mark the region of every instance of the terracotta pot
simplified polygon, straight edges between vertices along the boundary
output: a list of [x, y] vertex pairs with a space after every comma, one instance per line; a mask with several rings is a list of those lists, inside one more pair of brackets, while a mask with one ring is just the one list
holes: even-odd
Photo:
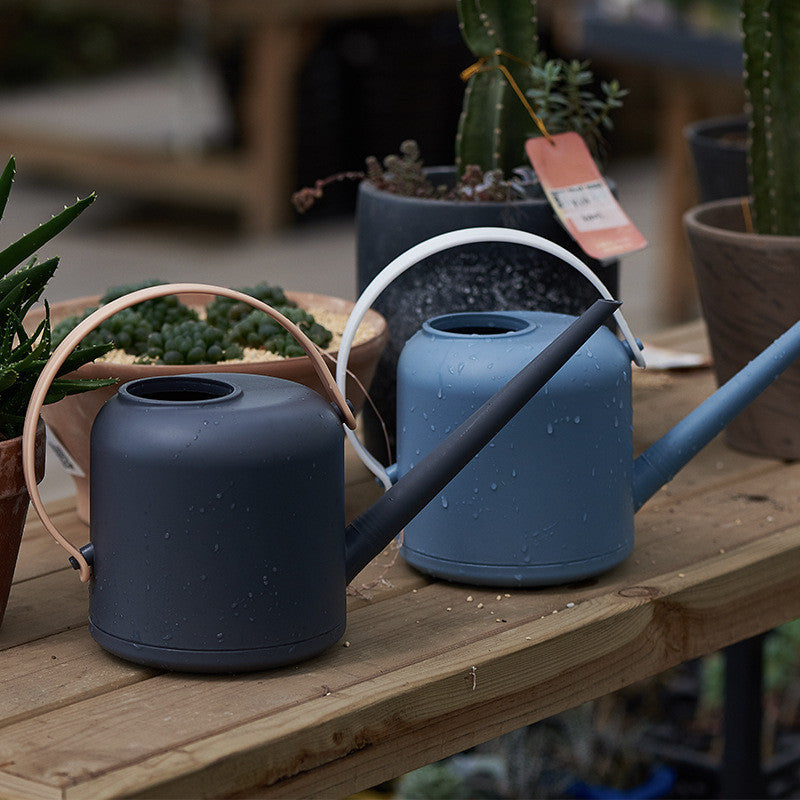
[[[707, 324], [718, 384], [725, 382], [800, 318], [800, 237], [758, 235], [746, 232], [741, 199], [711, 202], [691, 209], [684, 217], [703, 311]], [[791, 460], [800, 458], [800, 362], [795, 362], [726, 428], [726, 440], [731, 446], [752, 454]]]
[[[2, 623], [10, 591], [29, 503], [29, 497], [24, 478], [22, 467], [22, 436], [13, 439], [0, 441], [0, 625]], [[37, 431], [35, 443], [35, 471], [37, 483], [43, 478], [45, 463], [45, 425], [40, 422]]]
[[[117, 387], [113, 386], [90, 392], [69, 396], [54, 404], [45, 406], [42, 415], [49, 428], [68, 453], [73, 463], [83, 475], [71, 474], [75, 483], [77, 512], [80, 520], [89, 523], [89, 472], [90, 430], [95, 417], [104, 403], [116, 393]], [[132, 365], [97, 363], [85, 365], [72, 374], [76, 377], [93, 378], [117, 377], [120, 384], [147, 376], [207, 372], [249, 373], [278, 377], [298, 382], [318, 391], [322, 390], [309, 358], [303, 356], [263, 362], [227, 363], [196, 365]], [[364, 387], [368, 389], [387, 338], [387, 324], [380, 314], [371, 310], [364, 319], [378, 332], [372, 338], [353, 347], [347, 366]], [[304, 308], [316, 307], [349, 315], [354, 304], [344, 299], [317, 294], [286, 292], [286, 296]], [[57, 321], [97, 304], [100, 296], [89, 296], [51, 305], [51, 320]], [[353, 378], [348, 378], [346, 395], [358, 412], [364, 401], [363, 393]], [[187, 304], [202, 307], [211, 296], [185, 294], [181, 299]], [[331, 362], [331, 373], [336, 368]]]

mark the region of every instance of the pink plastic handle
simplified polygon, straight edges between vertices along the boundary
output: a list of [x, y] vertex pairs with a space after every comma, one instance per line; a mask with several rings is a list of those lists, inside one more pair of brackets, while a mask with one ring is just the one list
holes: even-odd
[[327, 394], [340, 413], [344, 425], [353, 430], [356, 426], [355, 417], [327, 367], [317, 347], [299, 327], [266, 303], [236, 290], [198, 283], [174, 283], [154, 286], [132, 292], [103, 305], [81, 322], [70, 332], [53, 352], [35, 384], [27, 410], [23, 430], [23, 471], [32, 504], [47, 531], [78, 563], [81, 582], [87, 582], [91, 574], [91, 569], [83, 554], [60, 533], [45, 510], [35, 479], [34, 460], [35, 431], [47, 391], [67, 358], [84, 337], [101, 323], [119, 311], [147, 300], [180, 293], [201, 293], [227, 297], [250, 305], [267, 314], [286, 329], [305, 350]]

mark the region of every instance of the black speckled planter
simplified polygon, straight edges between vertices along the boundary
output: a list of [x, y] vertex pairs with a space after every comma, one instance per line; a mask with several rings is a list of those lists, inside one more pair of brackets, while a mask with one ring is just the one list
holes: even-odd
[[[553, 256], [525, 246], [505, 243], [491, 243], [456, 247], [425, 259], [396, 279], [378, 298], [373, 307], [387, 318], [390, 337], [369, 392], [389, 430], [391, 444], [394, 451], [396, 364], [403, 346], [428, 318], [449, 312], [524, 309], [579, 314], [598, 297], [595, 289], [576, 271]], [[615, 297], [618, 289], [618, 261], [602, 263], [589, 259], [566, 233], [543, 196], [506, 203], [443, 201], [402, 197], [379, 190], [367, 182], [360, 183], [357, 207], [357, 236], [358, 288], [359, 294], [388, 263], [414, 245], [436, 235], [457, 229], [486, 226], [512, 228], [536, 233], [572, 251], [597, 273]], [[384, 439], [379, 422], [367, 406], [363, 413], [363, 436], [368, 447], [381, 461], [386, 459]], [[433, 168], [428, 171], [434, 182], [453, 182], [454, 168]]]

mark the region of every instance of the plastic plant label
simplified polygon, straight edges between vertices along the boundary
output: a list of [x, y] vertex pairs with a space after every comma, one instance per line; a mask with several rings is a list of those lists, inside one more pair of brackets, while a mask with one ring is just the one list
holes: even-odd
[[575, 133], [553, 135], [550, 140], [543, 137], [530, 138], [526, 143], [526, 151], [548, 199], [559, 219], [573, 238], [589, 256], [601, 260], [640, 250], [647, 245], [647, 241], [624, 212], [601, 175], [582, 137]]
[[85, 473], [74, 460], [66, 448], [49, 427], [46, 426], [47, 432], [46, 439], [48, 447], [68, 474], [78, 477], [85, 477]]

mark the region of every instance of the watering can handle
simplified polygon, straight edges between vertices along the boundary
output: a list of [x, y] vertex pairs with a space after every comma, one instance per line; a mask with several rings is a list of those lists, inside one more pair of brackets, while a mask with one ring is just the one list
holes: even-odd
[[[342, 336], [337, 359], [336, 378], [339, 388], [344, 391], [349, 356], [356, 331], [363, 318], [375, 300], [391, 281], [423, 259], [438, 252], [460, 245], [484, 242], [506, 242], [528, 246], [554, 255], [574, 268], [590, 281], [604, 299], [613, 300], [612, 295], [595, 273], [571, 252], [543, 237], [519, 230], [495, 227], [479, 227], [456, 230], [433, 237], [409, 249], [389, 263], [366, 287], [357, 301], [348, 319]], [[352, 430], [347, 430], [347, 436], [362, 461], [383, 484], [387, 490], [392, 484], [385, 469], [366, 449]], [[619, 309], [614, 312], [614, 317], [637, 365], [644, 368], [645, 364], [640, 347]]]
[[326, 392], [341, 416], [343, 423], [352, 430], [356, 424], [353, 413], [335, 382], [316, 346], [299, 327], [269, 305], [242, 292], [218, 286], [195, 283], [174, 283], [154, 286], [132, 292], [103, 305], [76, 326], [57, 347], [44, 367], [34, 387], [27, 410], [23, 430], [23, 472], [32, 504], [46, 529], [77, 563], [82, 583], [89, 580], [91, 569], [84, 555], [60, 533], [45, 510], [34, 475], [34, 437], [41, 410], [49, 387], [67, 358], [84, 337], [101, 323], [119, 311], [147, 300], [180, 293], [200, 293], [217, 295], [246, 303], [267, 314], [286, 329], [305, 350]]

